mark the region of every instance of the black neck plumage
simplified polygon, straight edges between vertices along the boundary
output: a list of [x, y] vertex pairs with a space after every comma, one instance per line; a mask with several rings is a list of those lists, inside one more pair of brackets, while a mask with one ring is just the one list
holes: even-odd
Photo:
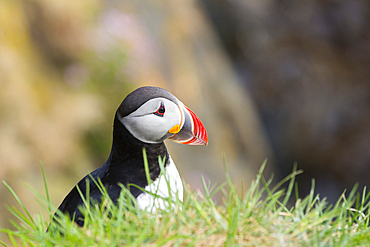
[[113, 141], [111, 153], [109, 158], [106, 164], [108, 169], [109, 176], [106, 177], [104, 182], [108, 183], [113, 182], [117, 183], [118, 181], [125, 185], [132, 183], [144, 188], [148, 184], [147, 181], [145, 171], [143, 155], [143, 149], [144, 147], [147, 155], [148, 164], [151, 180], [156, 180], [160, 173], [160, 169], [158, 157], [162, 159], [166, 157], [165, 167], [169, 162], [169, 155], [163, 142], [157, 143], [145, 143], [135, 138], [125, 127], [119, 120], [117, 115], [114, 120]]

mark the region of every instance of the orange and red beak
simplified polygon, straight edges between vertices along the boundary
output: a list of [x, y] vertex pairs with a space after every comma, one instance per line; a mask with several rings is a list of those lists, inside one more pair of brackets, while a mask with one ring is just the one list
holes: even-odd
[[182, 103], [181, 102], [179, 107], [182, 114], [181, 127], [180, 131], [169, 139], [178, 143], [190, 145], [208, 145], [208, 138], [206, 130], [203, 124], [196, 114]]

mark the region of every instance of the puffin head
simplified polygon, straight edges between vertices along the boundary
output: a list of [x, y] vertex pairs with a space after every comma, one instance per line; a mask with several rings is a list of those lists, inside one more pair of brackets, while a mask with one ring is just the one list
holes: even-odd
[[208, 138], [206, 130], [200, 119], [196, 115], [196, 114], [187, 107], [173, 95], [164, 89], [156, 87], [151, 87], [147, 86], [136, 89], [125, 98], [117, 110], [116, 116], [129, 132], [137, 139], [145, 143], [159, 143], [167, 139], [183, 144], [192, 145], [208, 145]]

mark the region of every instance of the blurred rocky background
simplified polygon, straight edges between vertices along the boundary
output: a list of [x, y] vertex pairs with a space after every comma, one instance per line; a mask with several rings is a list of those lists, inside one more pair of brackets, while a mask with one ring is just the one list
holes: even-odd
[[[269, 0], [241, 0], [157, 1], [149, 0], [127, 1], [80, 0], [72, 2], [53, 0], [1, 0], [0, 5], [0, 178], [7, 181], [18, 194], [32, 214], [42, 210], [28, 189], [27, 184], [43, 193], [43, 185], [40, 161], [44, 164], [52, 202], [56, 207], [79, 179], [104, 163], [109, 154], [112, 137], [112, 121], [116, 109], [126, 95], [139, 86], [154, 85], [166, 88], [197, 113], [207, 128], [209, 136], [209, 147], [192, 147], [166, 142], [184, 180], [194, 189], [201, 188], [201, 175], [218, 185], [224, 180], [223, 153], [234, 182], [241, 190], [249, 185], [264, 159], [268, 158], [266, 177], [273, 173], [278, 179], [290, 173], [295, 161], [305, 173], [298, 177], [302, 197], [309, 190], [312, 178], [316, 179], [316, 191], [333, 203], [345, 188], [351, 188], [357, 181], [362, 186], [369, 185], [370, 159], [370, 2], [366, 0], [316, 1]], [[0, 227], [7, 227], [10, 216], [3, 204], [15, 205], [15, 201], [2, 184], [0, 190]]]
[[226, 50], [232, 61], [233, 67], [244, 88], [248, 90], [257, 108], [276, 159], [276, 169], [283, 175], [289, 173], [294, 162], [298, 162], [298, 167], [304, 169], [304, 174], [298, 177], [303, 194], [308, 192], [312, 177], [316, 180], [316, 191], [327, 198], [332, 202], [336, 201], [345, 188], [351, 189], [357, 181], [361, 187], [370, 185], [369, 177], [370, 173], [370, 2], [365, 0], [316, 1], [268, 0], [257, 1], [239, 0], [230, 1], [218, 0], [204, 0], [206, 12], [212, 21]]

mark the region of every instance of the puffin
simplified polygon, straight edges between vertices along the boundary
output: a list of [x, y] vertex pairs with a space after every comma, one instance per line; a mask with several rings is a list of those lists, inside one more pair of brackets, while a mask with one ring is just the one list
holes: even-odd
[[[203, 124], [196, 114], [186, 106], [172, 94], [163, 88], [147, 86], [137, 89], [127, 95], [118, 108], [115, 114], [113, 126], [113, 140], [110, 154], [106, 162], [101, 166], [81, 179], [63, 200], [58, 210], [67, 215], [80, 226], [84, 226], [84, 218], [78, 207], [84, 204], [79, 192], [77, 186], [86, 199], [86, 179], [89, 184], [89, 196], [91, 202], [101, 202], [102, 194], [96, 183], [99, 179], [112, 200], [116, 205], [123, 185], [128, 188], [135, 199], [139, 208], [151, 212], [168, 207], [168, 202], [162, 198], [168, 198], [183, 201], [183, 185], [178, 171], [164, 143], [167, 139], [181, 144], [192, 145], [208, 145], [208, 139], [207, 133]], [[143, 152], [146, 152], [150, 178], [149, 182], [145, 170]], [[164, 168], [162, 172], [159, 162], [159, 158], [164, 161]], [[128, 186], [132, 184], [137, 186]]]

